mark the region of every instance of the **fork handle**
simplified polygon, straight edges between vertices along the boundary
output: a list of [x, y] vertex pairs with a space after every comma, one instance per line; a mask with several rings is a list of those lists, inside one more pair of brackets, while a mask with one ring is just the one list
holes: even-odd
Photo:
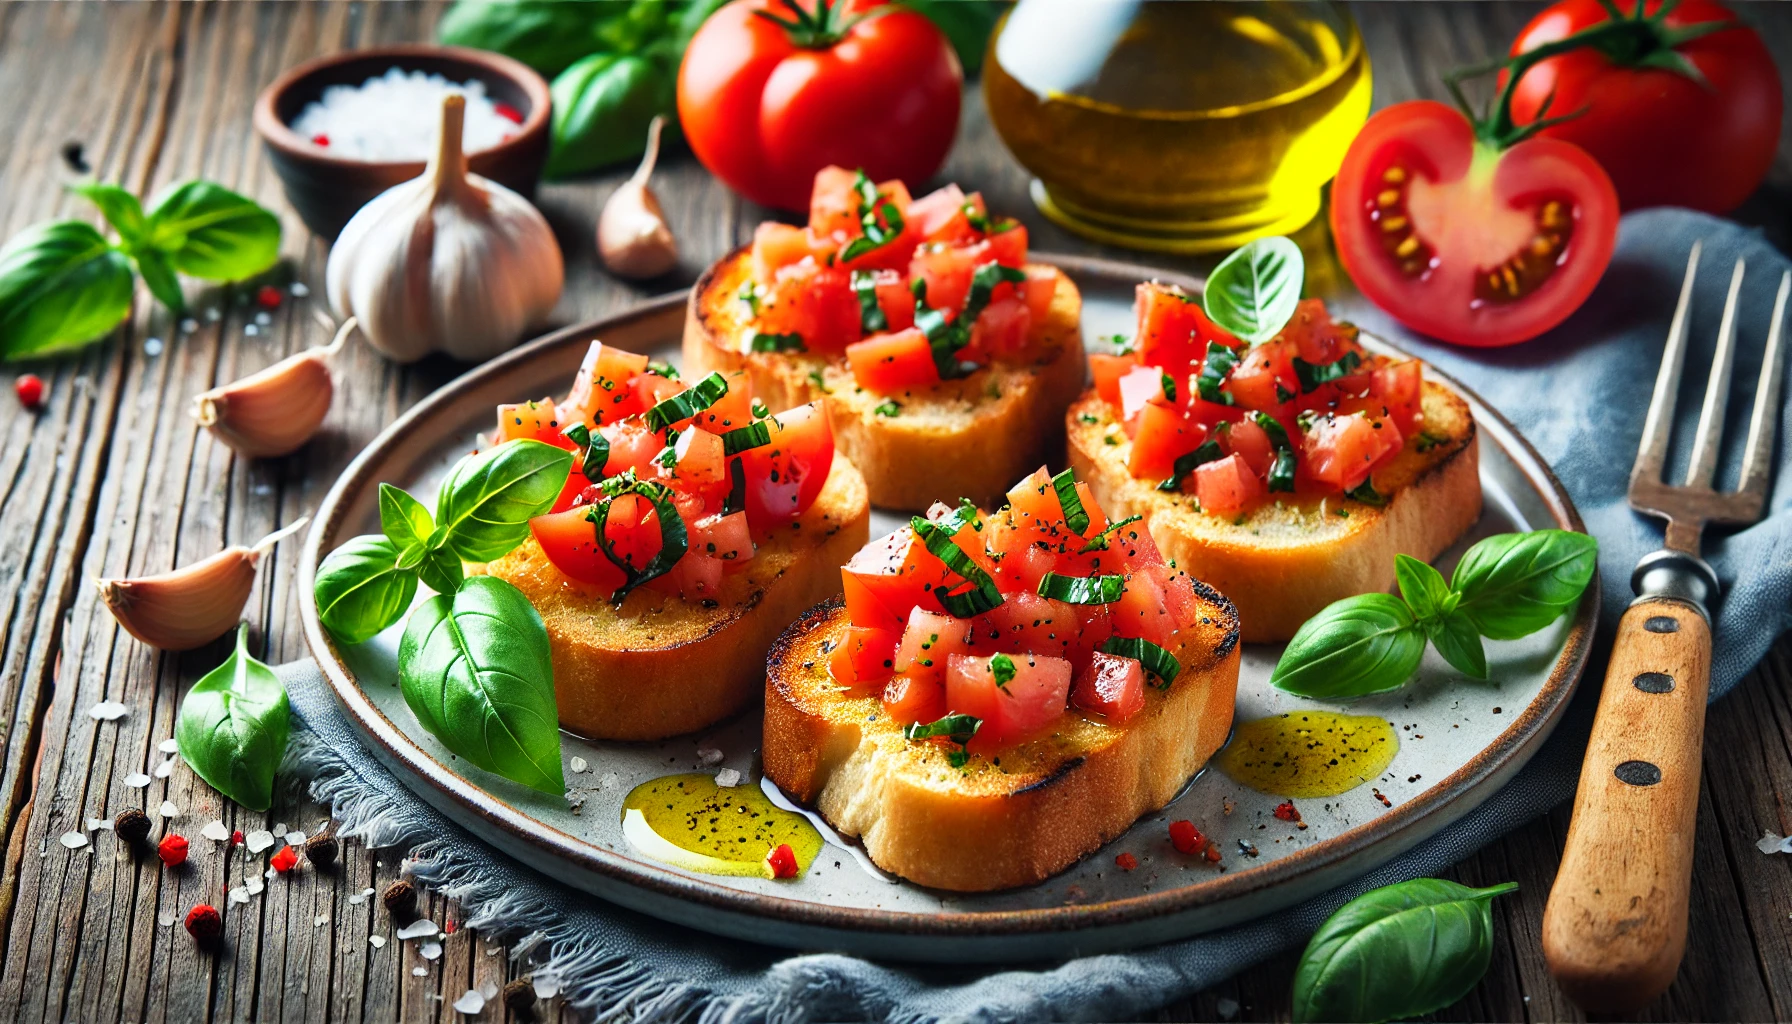
[[1675, 976], [1684, 951], [1711, 651], [1711, 631], [1705, 616], [1690, 603], [1654, 596], [1632, 604], [1620, 621], [1580, 779], [1564, 852], [1543, 918], [1542, 945], [1552, 974], [1571, 1000], [1591, 1012], [1625, 1012], [1641, 1007], [1663, 992]]

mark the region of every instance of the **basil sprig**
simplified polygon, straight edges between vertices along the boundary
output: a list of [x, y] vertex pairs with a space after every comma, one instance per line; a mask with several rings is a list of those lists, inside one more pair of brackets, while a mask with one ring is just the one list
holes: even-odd
[[607, 463], [610, 451], [609, 439], [600, 432], [594, 434], [581, 423], [576, 423], [563, 430], [564, 435], [575, 442], [584, 452], [581, 462], [581, 472], [590, 482], [597, 483], [602, 481], [604, 468]]
[[1347, 699], [1395, 689], [1405, 684], [1417, 668], [1428, 640], [1451, 666], [1476, 680], [1488, 678], [1483, 638], [1513, 640], [1545, 628], [1577, 603], [1596, 570], [1597, 543], [1590, 535], [1561, 530], [1541, 530], [1527, 533], [1497, 535], [1477, 543], [1464, 555], [1448, 585], [1434, 567], [1403, 554], [1395, 557], [1400, 597], [1382, 593], [1359, 595], [1334, 602], [1302, 626], [1285, 650], [1272, 675], [1271, 684], [1296, 695], [1322, 699]]
[[[966, 507], [962, 506], [940, 524], [918, 516], [911, 518], [911, 527], [930, 553], [942, 561], [969, 585], [963, 590], [936, 589], [934, 593], [945, 611], [958, 618], [969, 618], [1000, 606], [1005, 600], [992, 578], [952, 538], [968, 520], [962, 518]], [[970, 512], [974, 516], [975, 508], [971, 505]]]
[[70, 187], [94, 203], [120, 238], [112, 244], [92, 225], [75, 219], [29, 226], [0, 247], [0, 359], [10, 360], [80, 347], [110, 332], [129, 315], [135, 283], [134, 266], [158, 301], [177, 312], [185, 308], [177, 272], [213, 281], [239, 280], [264, 271], [276, 261], [282, 234], [278, 218], [249, 199], [208, 181], [188, 181], [171, 186], [159, 195], [147, 213], [134, 195], [118, 186], [91, 182]]
[[[608, 479], [601, 486], [604, 497], [587, 512], [587, 519], [594, 524], [596, 542], [602, 554], [625, 575], [625, 583], [611, 595], [612, 604], [619, 605], [637, 587], [670, 571], [688, 550], [688, 531], [671, 499], [671, 488], [658, 482], [639, 480], [632, 469], [619, 476]], [[615, 499], [625, 494], [634, 494], [646, 499], [654, 507], [661, 537], [661, 548], [644, 566], [636, 567], [628, 558], [618, 555], [606, 534], [606, 524]]]
[[905, 225], [901, 212], [875, 185], [862, 169], [856, 172], [853, 190], [860, 202], [860, 222], [863, 234], [851, 240], [841, 253], [841, 260], [849, 261], [892, 242], [900, 236]]
[[1238, 357], [1234, 350], [1217, 342], [1209, 341], [1201, 370], [1195, 381], [1197, 392], [1204, 401], [1232, 406], [1234, 400], [1232, 394], [1221, 390], [1227, 374], [1237, 365]]
[[1159, 679], [1158, 689], [1168, 689], [1180, 672], [1180, 662], [1161, 646], [1145, 639], [1113, 636], [1104, 641], [1100, 649], [1105, 653], [1139, 660], [1146, 671]]
[[1203, 306], [1210, 320], [1247, 343], [1256, 344], [1269, 340], [1282, 330], [1296, 311], [1304, 278], [1304, 258], [1298, 246], [1286, 237], [1274, 236], [1254, 240], [1227, 256], [1208, 277], [1203, 295]]
[[1493, 944], [1491, 899], [1518, 889], [1514, 882], [1476, 890], [1447, 880], [1420, 878], [1368, 891], [1340, 907], [1312, 937], [1298, 965], [1294, 983], [1293, 1016], [1294, 1021], [1378, 1021], [1416, 1018], [1456, 1003], [1480, 981], [1489, 966]]
[[248, 654], [245, 623], [239, 627], [235, 650], [223, 663], [200, 679], [182, 700], [175, 731], [181, 756], [212, 788], [252, 811], [266, 811], [272, 804], [274, 774], [284, 755], [290, 731], [290, 707], [287, 693], [273, 669]]
[[1125, 577], [1120, 575], [1098, 575], [1087, 577], [1067, 576], [1048, 571], [1041, 578], [1036, 590], [1039, 596], [1072, 604], [1090, 605], [1111, 603], [1120, 600], [1124, 589]]
[[925, 279], [918, 277], [910, 284], [916, 299], [915, 325], [927, 336], [937, 370], [943, 380], [961, 378], [975, 371], [976, 365], [959, 362], [956, 354], [969, 344], [974, 323], [991, 299], [995, 287], [1003, 282], [1016, 284], [1025, 280], [1025, 274], [1019, 270], [993, 261], [979, 266], [973, 274], [972, 281], [963, 309], [954, 317], [948, 320], [945, 310], [927, 307]]
[[859, 302], [861, 314], [861, 328], [867, 335], [888, 330], [889, 325], [887, 316], [879, 303], [876, 290], [877, 276], [876, 271], [853, 270], [850, 279], [851, 287]]

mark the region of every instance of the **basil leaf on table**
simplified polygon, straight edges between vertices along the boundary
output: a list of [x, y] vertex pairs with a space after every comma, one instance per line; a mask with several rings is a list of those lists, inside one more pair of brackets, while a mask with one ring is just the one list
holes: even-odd
[[674, 76], [671, 70], [644, 56], [597, 52], [574, 63], [554, 79], [550, 88], [553, 102], [552, 141], [545, 172], [551, 177], [564, 177], [640, 156], [644, 149], [648, 127], [653, 117], [674, 108]]
[[1435, 618], [1425, 620], [1422, 624], [1427, 636], [1442, 657], [1453, 667], [1474, 679], [1483, 680], [1488, 678], [1486, 656], [1480, 633], [1468, 616], [1460, 610], [1454, 610]]
[[323, 560], [316, 574], [314, 597], [322, 624], [340, 643], [361, 644], [398, 621], [409, 607], [415, 595], [419, 575], [416, 570], [398, 568], [399, 551], [389, 538], [368, 534], [350, 539]]
[[1313, 935], [1296, 969], [1292, 1018], [1296, 1021], [1370, 1022], [1417, 1017], [1455, 1003], [1479, 982], [1489, 966], [1493, 942], [1490, 900], [1518, 888], [1513, 882], [1477, 890], [1446, 880], [1421, 878], [1369, 891], [1342, 906]]
[[190, 276], [216, 281], [240, 280], [268, 269], [277, 261], [281, 239], [281, 224], [276, 216], [250, 199], [213, 182], [194, 180], [173, 185], [158, 196], [150, 211], [141, 245], [165, 252], [175, 269]]
[[459, 0], [448, 8], [437, 25], [436, 35], [440, 43], [494, 51], [515, 58], [549, 78], [598, 48], [596, 27], [610, 5], [594, 3], [570, 3], [563, 0]]
[[76, 347], [107, 334], [129, 315], [135, 282], [128, 257], [111, 245], [91, 224], [73, 220], [46, 223], [26, 228], [0, 247], [0, 358], [13, 359]]
[[181, 756], [212, 788], [252, 811], [266, 811], [272, 804], [274, 774], [281, 761], [290, 732], [290, 707], [286, 692], [273, 670], [247, 653], [246, 624], [239, 626], [235, 651], [224, 663], [201, 678], [182, 700], [175, 733]]
[[1396, 554], [1395, 573], [1400, 592], [1415, 617], [1421, 621], [1441, 616], [1455, 609], [1457, 597], [1439, 572], [1428, 563], [1404, 554]]
[[1461, 594], [1459, 607], [1482, 634], [1490, 639], [1509, 640], [1526, 636], [1547, 626], [1577, 602], [1596, 570], [1597, 541], [1585, 534], [1554, 529], [1492, 536], [1472, 546], [1457, 565], [1452, 578], [1453, 589]]
[[571, 469], [573, 452], [530, 439], [520, 439], [503, 443], [460, 460], [441, 485], [436, 506], [441, 542], [466, 562], [490, 562], [507, 554], [529, 536], [528, 520], [547, 511], [564, 488]]
[[435, 531], [435, 524], [427, 508], [405, 491], [388, 483], [379, 484], [379, 514], [382, 531], [398, 550], [397, 567], [407, 569], [417, 566], [423, 559], [429, 539]]
[[398, 659], [402, 694], [418, 721], [452, 751], [477, 766], [557, 797], [565, 790], [549, 640], [542, 619], [524, 595], [512, 585], [489, 575], [469, 577], [453, 596], [437, 595], [421, 603], [413, 614], [401, 640]]
[[82, 196], [98, 207], [105, 218], [118, 233], [126, 248], [133, 246], [142, 238], [146, 227], [146, 217], [137, 197], [120, 186], [98, 182], [81, 182], [68, 186], [68, 190]]
[[137, 268], [150, 292], [165, 306], [177, 313], [185, 309], [184, 295], [177, 276], [164, 253], [155, 249], [145, 248], [133, 251], [132, 256]]
[[1425, 647], [1425, 634], [1404, 602], [1388, 593], [1371, 593], [1336, 601], [1302, 625], [1285, 650], [1271, 677], [1272, 686], [1300, 696], [1324, 699], [1344, 699], [1391, 690], [1405, 683], [1417, 668]]
[[1252, 345], [1273, 338], [1295, 314], [1304, 278], [1304, 257], [1296, 244], [1284, 237], [1274, 236], [1254, 240], [1227, 256], [1208, 277], [1202, 301], [1209, 319]]

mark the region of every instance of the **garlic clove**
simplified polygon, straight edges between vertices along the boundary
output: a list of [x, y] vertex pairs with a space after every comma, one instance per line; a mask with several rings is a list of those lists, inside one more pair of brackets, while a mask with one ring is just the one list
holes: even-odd
[[648, 143], [642, 162], [630, 179], [617, 189], [605, 203], [596, 230], [598, 252], [605, 266], [618, 276], [635, 279], [654, 278], [673, 269], [678, 263], [677, 245], [655, 194], [649, 186], [649, 180], [656, 164], [664, 118], [657, 115], [650, 124]]
[[218, 554], [167, 573], [129, 579], [99, 579], [94, 581], [107, 608], [126, 631], [147, 645], [170, 651], [191, 650], [210, 642], [237, 626], [253, 586], [260, 558], [280, 540], [302, 528], [310, 519], [306, 516], [264, 538], [252, 547], [234, 545]]
[[302, 446], [315, 434], [330, 409], [333, 397], [333, 383], [327, 361], [339, 351], [356, 323], [352, 317], [341, 325], [330, 346], [310, 348], [253, 374], [194, 397], [193, 416], [224, 443], [244, 456], [255, 458], [285, 456]]

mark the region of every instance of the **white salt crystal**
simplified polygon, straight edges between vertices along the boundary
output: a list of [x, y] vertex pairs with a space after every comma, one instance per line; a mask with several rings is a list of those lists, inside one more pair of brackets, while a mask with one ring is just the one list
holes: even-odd
[[258, 895], [265, 891], [265, 885], [260, 879], [255, 879], [247, 882], [245, 888], [250, 895]]
[[364, 903], [375, 891], [371, 886], [358, 893], [349, 895], [346, 901], [351, 905], [359, 905]]
[[498, 995], [499, 987], [493, 982], [488, 980], [479, 985], [479, 991], [485, 996], [488, 1001], [494, 999]]
[[110, 721], [115, 721], [121, 718], [128, 712], [128, 707], [117, 701], [106, 700], [94, 705], [89, 711], [90, 716], [97, 720]]
[[1241, 1007], [1238, 1001], [1230, 998], [1221, 998], [1216, 1001], [1215, 1007], [1222, 1020], [1231, 1020], [1237, 1016]]
[[264, 311], [256, 314], [255, 323], [261, 326], [267, 326], [271, 325], [272, 317], [270, 313]]
[[279, 823], [274, 826], [272, 832], [277, 836], [284, 835], [287, 831], [287, 827], [285, 823]]
[[269, 867], [264, 873], [264, 877], [271, 880], [277, 876], [278, 872], [275, 868]]
[[395, 937], [401, 941], [420, 937], [436, 935], [440, 929], [433, 921], [426, 918], [421, 918], [395, 931]]
[[611, 790], [617, 788], [619, 784], [619, 778], [617, 774], [613, 772], [606, 772], [600, 778], [600, 787], [606, 790]]
[[588, 763], [583, 757], [575, 756], [570, 759], [570, 767], [572, 772], [576, 774], [585, 772], [588, 767]]
[[381, 76], [370, 78], [359, 85], [332, 85], [325, 89], [320, 99], [305, 106], [291, 124], [293, 130], [330, 154], [366, 161], [424, 161], [434, 150], [443, 97], [454, 92], [466, 97], [462, 147], [469, 154], [495, 146], [520, 131], [519, 124], [499, 113], [496, 104], [487, 96], [485, 84], [477, 79], [458, 84], [438, 74], [392, 68]]
[[314, 927], [320, 927], [327, 923], [329, 920], [328, 916], [319, 914], [314, 917]]
[[386, 943], [385, 937], [377, 934], [369, 935], [370, 945], [377, 949], [383, 947]]
[[160, 806], [159, 811], [160, 816], [165, 819], [171, 819], [179, 817], [180, 813], [177, 807], [170, 801], [165, 800]]
[[284, 838], [287, 844], [297, 847], [303, 845], [306, 841], [307, 837], [303, 832], [295, 830], [286, 833]]
[[171, 777], [176, 765], [176, 758], [170, 757], [162, 762], [155, 768], [153, 773], [155, 777], [165, 779]]
[[179, 327], [182, 334], [189, 334], [197, 330], [198, 324], [196, 320], [189, 318], [181, 320]]
[[698, 747], [697, 754], [700, 763], [704, 766], [713, 766], [719, 764], [725, 759], [725, 755], [720, 749], [710, 746]]
[[503, 951], [501, 946], [488, 946], [485, 951], [485, 955], [489, 957], [498, 955]]
[[443, 947], [441, 943], [430, 939], [420, 944], [418, 951], [420, 956], [429, 961], [439, 960], [443, 953]]
[[177, 918], [175, 912], [163, 910], [158, 916], [158, 922], [161, 926], [166, 927], [172, 926], [175, 922]]
[[214, 820], [205, 826], [201, 831], [202, 837], [218, 842], [228, 841], [231, 837], [231, 830], [220, 821]]
[[69, 831], [61, 835], [60, 841], [63, 846], [72, 850], [87, 846], [89, 841], [84, 833], [77, 831]]
[[483, 1011], [487, 1001], [486, 997], [480, 991], [469, 989], [452, 1005], [456, 1011], [468, 1015], [477, 1014]]
[[251, 337], [258, 336], [260, 332], [260, 328], [255, 323], [245, 324], [244, 331], [245, 336]]
[[230, 890], [228, 897], [230, 904], [246, 904], [249, 900], [249, 893], [247, 889], [241, 885]]
[[535, 973], [530, 981], [537, 999], [550, 1000], [559, 994], [561, 982], [557, 972], [544, 969]]
[[158, 746], [159, 751], [166, 754], [172, 754], [178, 752], [178, 742], [176, 738], [171, 737], [162, 741]]
[[1757, 848], [1764, 854], [1770, 854], [1781, 853], [1792, 854], [1792, 836], [1782, 837], [1770, 831], [1764, 831], [1762, 837], [1756, 843]]
[[209, 322], [218, 322], [221, 318], [221, 311], [215, 307], [209, 308], [205, 311], [205, 319]]
[[289, 291], [292, 296], [299, 297], [307, 297], [310, 293], [310, 289], [302, 282], [296, 281], [291, 284]]
[[145, 340], [144, 347], [145, 356], [154, 357], [162, 353], [164, 347], [162, 339], [155, 337], [150, 337]]
[[416, 977], [426, 977], [428, 973], [427, 967], [419, 966], [413, 968], [411, 974]]
[[247, 848], [251, 854], [258, 854], [273, 846], [275, 839], [273, 833], [265, 829], [255, 831], [248, 834], [245, 840]]
[[114, 824], [108, 819], [87, 818], [86, 821], [86, 828], [89, 832], [97, 830], [111, 830]]
[[732, 768], [726, 768], [719, 771], [715, 777], [716, 784], [721, 787], [734, 787], [739, 785], [742, 780], [741, 772]]
[[148, 786], [152, 780], [149, 775], [141, 773], [133, 773], [126, 776], [123, 781], [126, 786], [132, 788], [142, 788]]

